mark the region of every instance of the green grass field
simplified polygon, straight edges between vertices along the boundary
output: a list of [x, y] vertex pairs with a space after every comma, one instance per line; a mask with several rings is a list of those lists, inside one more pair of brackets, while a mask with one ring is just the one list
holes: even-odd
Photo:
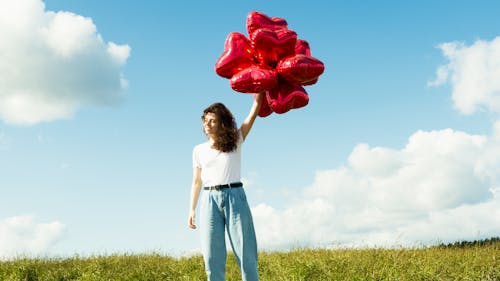
[[[259, 269], [261, 280], [415, 280], [500, 280], [500, 240], [496, 238], [492, 240], [484, 240], [480, 242], [465, 242], [426, 248], [404, 249], [338, 249], [334, 250], [314, 249], [303, 249], [286, 252], [264, 252], [259, 254]], [[113, 280], [205, 280], [205, 276], [202, 257], [177, 258], [156, 254], [145, 255], [115, 255], [84, 258], [79, 257], [60, 259], [22, 259], [0, 262], [0, 280], [60, 280], [94, 280], [98, 281]], [[227, 280], [241, 280], [235, 259], [230, 254], [227, 265]]]

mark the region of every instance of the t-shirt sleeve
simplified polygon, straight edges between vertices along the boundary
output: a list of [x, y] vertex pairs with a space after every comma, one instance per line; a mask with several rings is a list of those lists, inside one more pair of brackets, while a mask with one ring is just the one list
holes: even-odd
[[199, 150], [197, 145], [196, 147], [194, 147], [192, 154], [192, 162], [193, 168], [201, 168], [201, 165], [199, 159]]

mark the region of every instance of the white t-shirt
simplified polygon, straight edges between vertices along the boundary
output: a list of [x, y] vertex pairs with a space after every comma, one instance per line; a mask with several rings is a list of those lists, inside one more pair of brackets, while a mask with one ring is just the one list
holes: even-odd
[[233, 152], [222, 152], [216, 149], [212, 148], [209, 141], [195, 146], [193, 150], [193, 167], [201, 168], [201, 174], [202, 186], [210, 186], [233, 183], [241, 181], [241, 147], [243, 139], [240, 131], [237, 147]]

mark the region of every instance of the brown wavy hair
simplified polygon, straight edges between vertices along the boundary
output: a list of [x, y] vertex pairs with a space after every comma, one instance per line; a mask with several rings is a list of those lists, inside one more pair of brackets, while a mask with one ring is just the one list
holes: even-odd
[[213, 113], [216, 117], [216, 124], [217, 128], [213, 137], [214, 141], [213, 147], [218, 150], [224, 152], [229, 152], [233, 151], [237, 148], [239, 135], [235, 120], [231, 112], [224, 104], [220, 103], [214, 103], [205, 109], [202, 116], [202, 121], [207, 113]]

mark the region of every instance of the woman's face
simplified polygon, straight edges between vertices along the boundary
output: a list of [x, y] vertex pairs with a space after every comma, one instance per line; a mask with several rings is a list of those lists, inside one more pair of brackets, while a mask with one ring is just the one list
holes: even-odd
[[209, 135], [213, 134], [217, 128], [217, 119], [215, 114], [213, 113], [207, 113], [203, 118], [203, 128], [205, 133]]

